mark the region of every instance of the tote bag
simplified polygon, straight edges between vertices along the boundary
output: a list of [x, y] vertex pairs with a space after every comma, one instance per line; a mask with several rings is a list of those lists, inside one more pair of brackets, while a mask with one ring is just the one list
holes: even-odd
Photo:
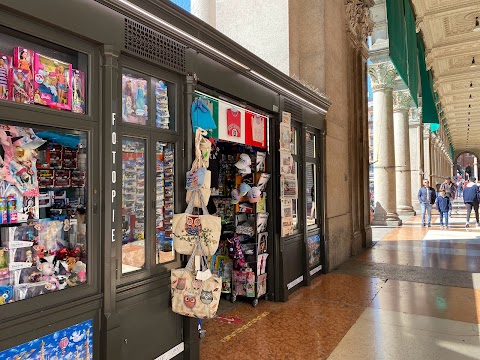
[[208, 277], [200, 277], [198, 272], [194, 270], [195, 255], [200, 252], [201, 260], [204, 269], [208, 269], [206, 258], [200, 241], [198, 237], [195, 243], [193, 252], [185, 268], [172, 270], [171, 275], [171, 285], [172, 311], [183, 316], [206, 319], [215, 317], [217, 312], [221, 294], [222, 281], [220, 277], [212, 274], [208, 271], [202, 273]]
[[[179, 253], [185, 255], [191, 255], [195, 244], [196, 239], [198, 236], [203, 250], [206, 256], [210, 256], [214, 255], [218, 248], [221, 232], [221, 218], [209, 214], [204, 202], [201, 190], [191, 190], [192, 196], [185, 213], [177, 214], [173, 216], [172, 226], [174, 249]], [[203, 211], [203, 215], [193, 215], [193, 209], [196, 198], [199, 198], [200, 207]]]

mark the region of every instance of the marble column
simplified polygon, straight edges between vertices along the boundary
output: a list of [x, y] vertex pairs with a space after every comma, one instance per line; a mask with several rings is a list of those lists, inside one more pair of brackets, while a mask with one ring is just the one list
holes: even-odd
[[389, 62], [375, 64], [369, 65], [368, 71], [372, 82], [373, 98], [373, 130], [374, 134], [373, 145], [374, 191], [375, 210], [372, 225], [383, 226], [389, 225], [393, 226], [402, 224], [396, 209], [396, 190], [395, 167], [394, 137], [393, 120], [393, 90], [395, 82], [396, 72], [393, 64]]
[[474, 174], [475, 177], [478, 181], [478, 161], [477, 157], [474, 157], [474, 166], [473, 164]]
[[211, 26], [216, 28], [216, 0], [191, 0], [191, 13]]
[[424, 154], [424, 173], [423, 178], [431, 181], [432, 172], [431, 169], [431, 157], [430, 130], [430, 125], [428, 124], [424, 124], [423, 128], [423, 132]]
[[412, 206], [411, 191], [410, 143], [409, 140], [409, 111], [411, 104], [411, 99], [409, 90], [393, 91], [393, 107], [394, 129], [395, 168], [396, 170], [396, 197], [397, 211], [399, 214], [412, 215], [416, 215]]
[[409, 114], [409, 127], [410, 149], [410, 159], [411, 181], [411, 193], [412, 205], [414, 209], [419, 209], [420, 205], [417, 194], [419, 189], [422, 185], [423, 171], [423, 128], [421, 123], [422, 109], [421, 107], [417, 108], [411, 108]]

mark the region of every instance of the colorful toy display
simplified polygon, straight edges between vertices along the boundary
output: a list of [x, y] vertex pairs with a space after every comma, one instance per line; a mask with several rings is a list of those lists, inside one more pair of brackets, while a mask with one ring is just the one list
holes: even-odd
[[85, 113], [85, 76], [84, 72], [75, 69], [73, 70], [72, 85], [72, 97], [73, 95], [72, 104], [72, 112], [83, 114]]
[[[80, 135], [73, 135], [50, 131], [45, 133], [47, 140], [41, 139], [33, 129], [0, 124], [0, 210], [0, 226], [6, 225], [0, 233], [0, 291], [5, 290], [3, 294], [3, 304], [26, 299], [86, 283], [86, 255], [84, 219], [86, 194], [84, 190], [86, 178], [86, 170], [78, 161]], [[77, 144], [75, 148], [63, 146], [58, 143]], [[71, 186], [74, 179], [76, 184]]]
[[72, 74], [72, 65], [61, 61], [44, 56], [40, 54], [35, 54], [35, 72], [34, 91], [35, 89], [34, 103], [49, 106], [55, 108], [67, 110], [71, 110], [72, 96], [71, 80]]
[[12, 57], [4, 54], [0, 54], [0, 99], [9, 100], [10, 88], [10, 73], [12, 66]]
[[133, 123], [143, 125], [147, 123], [148, 115], [147, 94], [148, 96], [147, 85], [147, 81], [141, 78], [136, 78], [129, 75], [122, 75], [122, 117], [124, 122]]

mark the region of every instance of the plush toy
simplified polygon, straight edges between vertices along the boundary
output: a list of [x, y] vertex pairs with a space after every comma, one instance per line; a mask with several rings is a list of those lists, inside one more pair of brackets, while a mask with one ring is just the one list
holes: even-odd
[[55, 268], [53, 264], [45, 259], [42, 259], [40, 263], [37, 268], [39, 269], [42, 274], [42, 281], [46, 281], [49, 283], [45, 286], [48, 290], [53, 291], [57, 290], [61, 287], [60, 286], [59, 282], [56, 277], [52, 276], [55, 274]]
[[85, 282], [86, 282], [86, 265], [81, 261], [77, 261], [69, 274], [66, 279], [66, 281], [69, 287], [73, 287]]
[[0, 305], [3, 305], [8, 303], [13, 302], [13, 287], [10, 285], [3, 285], [5, 286], [0, 286]]

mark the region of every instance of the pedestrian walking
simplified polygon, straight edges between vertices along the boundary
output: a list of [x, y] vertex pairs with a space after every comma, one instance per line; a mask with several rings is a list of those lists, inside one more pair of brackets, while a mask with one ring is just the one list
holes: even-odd
[[449, 228], [449, 214], [451, 207], [451, 199], [446, 195], [446, 191], [444, 189], [440, 189], [439, 194], [439, 195], [436, 200], [436, 209], [439, 211], [440, 215], [440, 227], [443, 228]]
[[478, 187], [476, 183], [476, 177], [470, 177], [468, 184], [464, 187], [463, 194], [464, 203], [465, 203], [467, 211], [466, 223], [465, 227], [468, 228], [472, 209], [475, 211], [476, 225], [478, 227], [480, 226], [479, 221], [479, 210], [480, 192]]
[[450, 176], [446, 176], [445, 181], [441, 184], [440, 189], [441, 190], [439, 191], [444, 190], [444, 194], [450, 199], [449, 204], [450, 207], [448, 212], [448, 216], [451, 217], [452, 215], [452, 205], [455, 198], [456, 192], [456, 186], [452, 181]]
[[[419, 189], [418, 194], [418, 199], [420, 203], [421, 207], [422, 217], [422, 226], [426, 226], [431, 227], [431, 219], [432, 205], [435, 204], [436, 198], [436, 193], [435, 189], [430, 186], [429, 180], [425, 179], [423, 182], [423, 186]], [[425, 216], [427, 213], [427, 223], [425, 217]]]

